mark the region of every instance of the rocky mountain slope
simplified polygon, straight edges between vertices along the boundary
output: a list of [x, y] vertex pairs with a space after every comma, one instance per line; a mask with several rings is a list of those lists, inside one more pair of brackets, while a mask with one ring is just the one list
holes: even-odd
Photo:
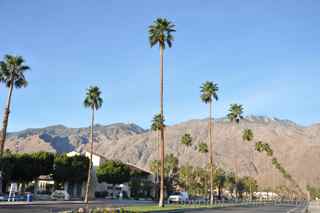
[[[272, 167], [270, 158], [253, 150], [254, 143], [243, 142], [241, 137], [243, 128], [251, 128], [255, 135], [255, 141], [261, 140], [270, 144], [279, 161], [299, 183], [303, 188], [307, 184], [320, 184], [320, 167], [316, 165], [320, 160], [320, 125], [316, 124], [309, 127], [302, 127], [290, 121], [258, 116], [249, 116], [238, 125], [231, 123], [224, 119], [216, 120], [214, 126], [214, 160], [217, 165], [240, 175], [250, 175], [256, 177], [261, 184], [272, 187], [286, 182], [277, 171]], [[134, 124], [127, 124], [119, 123], [106, 126], [97, 125], [95, 132], [95, 151], [111, 159], [119, 159], [125, 162], [130, 162], [147, 169], [150, 161], [158, 158], [157, 133], [144, 130]], [[7, 144], [7, 148], [24, 152], [30, 152], [42, 150], [57, 152], [67, 152], [73, 150], [82, 150], [87, 148], [89, 128], [68, 128], [59, 125], [41, 129], [30, 129], [10, 134]], [[173, 153], [178, 156], [181, 164], [189, 163], [198, 166], [205, 166], [208, 157], [197, 152], [195, 148], [199, 142], [207, 142], [207, 119], [201, 120], [191, 120], [175, 125], [167, 127], [165, 132], [166, 148], [166, 153]], [[185, 133], [190, 133], [193, 137], [193, 147], [187, 148], [180, 144], [180, 137]]]

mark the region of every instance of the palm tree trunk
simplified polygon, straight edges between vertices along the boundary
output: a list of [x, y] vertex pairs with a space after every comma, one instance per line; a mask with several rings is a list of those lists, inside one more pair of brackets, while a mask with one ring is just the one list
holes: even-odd
[[90, 153], [90, 159], [88, 173], [87, 181], [86, 185], [85, 202], [87, 205], [88, 203], [88, 197], [90, 188], [91, 176], [93, 164], [92, 160], [93, 150], [93, 136], [94, 120], [95, 116], [94, 115], [94, 111], [96, 110], [92, 109], [92, 120], [91, 125], [90, 138], [91, 142]]
[[12, 78], [11, 83], [9, 89], [9, 91], [8, 95], [5, 109], [3, 117], [3, 124], [1, 132], [0, 143], [0, 159], [3, 156], [4, 148], [7, 132], [8, 121], [9, 117], [11, 101], [14, 84]]
[[[162, 124], [160, 131], [160, 136], [161, 144], [160, 148], [161, 166], [160, 171], [161, 175], [160, 186], [160, 192], [159, 207], [163, 207], [164, 205], [164, 155], [164, 127]], [[164, 118], [163, 107], [163, 47], [164, 46], [160, 45], [160, 112], [162, 120]]]
[[209, 120], [208, 124], [209, 130], [209, 157], [210, 175], [210, 204], [213, 205], [213, 158], [212, 141], [212, 101], [210, 101], [209, 104]]

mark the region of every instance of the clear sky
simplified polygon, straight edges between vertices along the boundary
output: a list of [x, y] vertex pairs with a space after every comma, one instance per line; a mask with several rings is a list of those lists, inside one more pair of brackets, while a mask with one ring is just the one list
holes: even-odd
[[[90, 113], [82, 104], [86, 87], [93, 85], [99, 86], [103, 93], [104, 105], [97, 115], [97, 123], [104, 124], [119, 122], [133, 122], [145, 128], [149, 128], [151, 117], [159, 111], [159, 51], [157, 47], [151, 49], [148, 42], [147, 28], [156, 17], [166, 17], [176, 24], [175, 42], [172, 49], [165, 49], [165, 112], [168, 125], [194, 118], [204, 118], [207, 114], [207, 107], [199, 100], [199, 87], [206, 79], [220, 84], [219, 100], [215, 105], [215, 117], [225, 116], [229, 103], [240, 103], [244, 105], [247, 114], [262, 115], [292, 120], [304, 126], [320, 121], [320, 13], [320, 0], [228, 0], [224, 1], [212, 0], [190, 1], [112, 0], [56, 0], [52, 1], [36, 0], [0, 0], [0, 57], [7, 53], [22, 55], [32, 69], [26, 74], [29, 81], [27, 89], [14, 90], [12, 113], [10, 117], [9, 130], [14, 131], [30, 127], [43, 127], [48, 125], [61, 124], [71, 127], [89, 126]], [[7, 89], [1, 84], [0, 89], [0, 104], [4, 105]]]

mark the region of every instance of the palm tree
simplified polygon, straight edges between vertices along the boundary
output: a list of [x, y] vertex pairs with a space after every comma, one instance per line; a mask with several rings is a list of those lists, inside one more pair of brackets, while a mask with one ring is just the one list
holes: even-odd
[[189, 148], [192, 144], [192, 138], [191, 134], [187, 133], [185, 133], [181, 138], [181, 144]]
[[[207, 154], [209, 152], [207, 143], [201, 142], [200, 142], [196, 148], [197, 149], [199, 153], [203, 154]], [[207, 177], [204, 177], [203, 184], [203, 186], [206, 186], [205, 189], [207, 186]], [[207, 172], [205, 173], [208, 174], [206, 169], [203, 169]], [[207, 189], [204, 191], [207, 192]]]
[[[238, 124], [240, 123], [240, 122], [243, 118], [243, 106], [239, 104], [231, 104], [229, 110], [228, 109], [229, 113], [228, 112], [227, 116], [230, 121], [230, 122], [234, 122]], [[238, 169], [238, 157], [234, 158], [236, 159], [235, 165], [236, 169], [236, 174]], [[237, 174], [236, 175], [236, 184], [238, 181]], [[236, 197], [237, 195], [237, 187], [236, 189]]]
[[[174, 39], [172, 33], [175, 32], [175, 25], [168, 20], [164, 18], [159, 18], [154, 21], [152, 25], [149, 26], [149, 40], [151, 47], [152, 47], [158, 44], [159, 45], [160, 53], [160, 114], [162, 119], [164, 119], [163, 106], [163, 53], [166, 46], [167, 44], [170, 49], [172, 47], [172, 43]], [[164, 126], [161, 126], [160, 130], [161, 146], [161, 170], [160, 193], [159, 206], [162, 207], [164, 206], [164, 150]]]
[[[161, 130], [161, 126], [165, 126], [164, 122], [164, 118], [160, 115], [162, 114], [155, 114], [151, 122], [151, 130], [156, 132], [158, 135], [158, 132]], [[159, 136], [157, 139], [159, 140]]]
[[243, 106], [239, 104], [231, 104], [229, 110], [229, 112], [227, 116], [228, 118], [231, 122], [236, 121], [234, 122], [239, 123], [242, 118], [243, 120]]
[[[253, 140], [254, 134], [253, 136], [253, 131], [250, 129], [245, 129], [244, 128], [242, 137], [243, 141], [245, 141], [249, 142]], [[250, 154], [251, 153], [250, 159], [251, 157], [251, 162], [253, 165], [256, 171], [256, 167], [254, 165], [253, 160], [253, 156], [254, 150], [251, 149], [253, 148], [249, 149], [251, 150]], [[249, 187], [250, 191], [250, 202], [252, 199], [252, 186], [250, 183]], [[251, 147], [253, 146], [249, 146]]]
[[255, 150], [259, 152], [263, 152], [264, 150], [264, 146], [262, 141], [259, 141], [255, 143]]
[[[187, 133], [186, 133], [181, 137], [181, 141], [180, 141], [182, 145], [186, 146], [188, 149], [191, 145], [192, 147], [192, 138], [191, 134]], [[189, 175], [189, 171], [191, 170], [187, 169], [185, 175], [186, 175], [185, 178], [186, 176], [185, 181], [186, 179], [185, 184], [186, 190], [187, 192], [188, 183]], [[188, 162], [186, 166], [187, 168], [189, 167]]]
[[253, 131], [250, 129], [245, 129], [244, 128], [243, 133], [242, 137], [243, 141], [245, 141], [249, 142], [253, 140], [254, 134], [253, 136]]
[[226, 173], [223, 169], [219, 168], [217, 168], [214, 175], [214, 182], [217, 187], [218, 191], [218, 198], [221, 199], [222, 193], [222, 191], [226, 183]]
[[209, 149], [208, 151], [208, 145], [206, 143], [200, 142], [202, 143], [199, 143], [197, 147], [198, 151], [199, 152], [203, 154], [204, 154], [208, 153]]
[[[155, 132], [156, 134], [157, 141], [156, 142], [158, 147], [158, 151], [157, 151], [158, 153], [160, 149], [159, 138], [159, 131], [161, 130], [161, 126], [164, 126], [164, 120], [161, 115], [162, 114], [155, 114], [151, 122], [151, 130]], [[156, 172], [155, 170], [156, 179], [156, 183], [155, 187], [158, 187], [159, 180], [160, 166], [158, 166]], [[157, 189], [155, 189], [155, 194], [157, 191]], [[159, 156], [159, 160], [161, 157], [162, 156]]]
[[7, 133], [7, 129], [11, 102], [13, 90], [15, 88], [19, 88], [26, 87], [27, 85], [27, 81], [24, 74], [25, 72], [26, 71], [30, 69], [29, 67], [25, 65], [25, 60], [20, 56], [5, 55], [4, 59], [5, 60], [0, 62], [0, 68], [1, 78], [0, 80], [5, 83], [8, 88], [9, 88], [3, 118], [3, 124], [1, 133], [0, 138], [0, 157], [2, 157]]
[[207, 81], [201, 85], [201, 99], [205, 104], [209, 104], [209, 116], [208, 127], [209, 147], [209, 156], [210, 176], [210, 204], [213, 205], [213, 159], [212, 140], [212, 119], [213, 121], [212, 114], [212, 104], [214, 100], [218, 101], [218, 97], [217, 93], [219, 89], [218, 90], [218, 85], [212, 82], [208, 81]]
[[86, 188], [85, 199], [85, 203], [88, 203], [88, 198], [89, 190], [91, 179], [92, 166], [93, 144], [93, 138], [95, 111], [102, 107], [103, 100], [101, 97], [101, 92], [98, 86], [92, 86], [87, 89], [85, 98], [83, 103], [86, 108], [91, 108], [92, 112], [91, 122], [90, 139], [91, 140], [90, 147], [90, 163], [88, 173]]

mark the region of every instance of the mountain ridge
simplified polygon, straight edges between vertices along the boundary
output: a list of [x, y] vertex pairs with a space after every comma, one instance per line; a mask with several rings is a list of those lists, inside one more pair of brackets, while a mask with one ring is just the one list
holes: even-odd
[[[313, 125], [305, 127], [288, 120], [261, 116], [248, 116], [238, 124], [231, 123], [225, 118], [216, 119], [214, 126], [214, 160], [217, 165], [231, 171], [236, 171], [241, 175], [252, 175], [263, 185], [270, 186], [275, 182], [279, 184], [285, 182], [281, 176], [271, 165], [271, 159], [262, 154], [252, 151], [254, 143], [246, 143], [242, 141], [242, 129], [251, 128], [254, 133], [254, 140], [269, 143], [274, 151], [275, 156], [296, 179], [301, 186], [316, 184], [320, 181], [320, 170], [316, 162], [320, 161], [320, 125]], [[95, 125], [95, 138], [94, 151], [110, 159], [116, 159], [132, 163], [147, 169], [150, 161], [158, 158], [157, 133], [144, 129], [135, 124], [116, 123], [107, 125]], [[9, 135], [6, 147], [14, 151], [25, 152], [46, 151], [62, 153], [72, 151], [82, 151], [88, 149], [89, 127], [69, 128], [62, 125], [55, 125], [47, 128], [29, 129]], [[166, 153], [172, 153], [179, 157], [180, 164], [190, 163], [195, 166], [204, 166], [207, 162], [207, 157], [197, 152], [195, 148], [201, 142], [206, 142], [208, 133], [207, 126], [208, 118], [192, 119], [172, 125], [166, 127], [165, 131]], [[180, 144], [180, 137], [186, 132], [191, 134], [193, 138], [193, 145], [189, 150]], [[258, 168], [259, 173], [255, 173], [253, 166]], [[270, 176], [275, 178], [272, 183]], [[248, 157], [253, 154], [253, 159]]]

